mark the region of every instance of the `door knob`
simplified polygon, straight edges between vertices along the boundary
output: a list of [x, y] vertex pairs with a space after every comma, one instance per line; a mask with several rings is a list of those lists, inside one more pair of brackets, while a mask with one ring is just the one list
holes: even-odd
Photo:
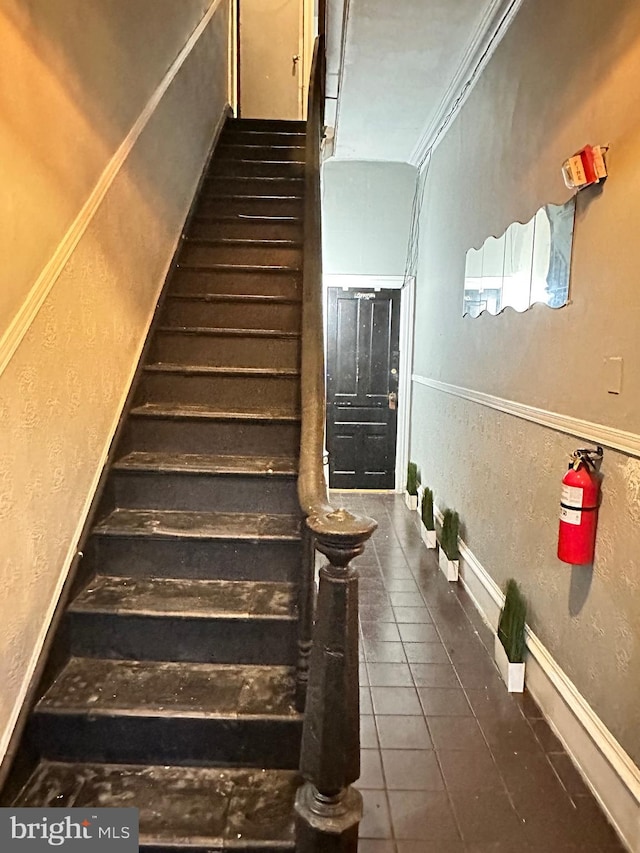
[[396, 410], [397, 406], [398, 396], [396, 392], [390, 392], [388, 396], [389, 409]]
[[297, 66], [300, 59], [300, 56], [301, 55], [297, 54], [292, 56], [292, 75], [295, 75], [297, 70]]

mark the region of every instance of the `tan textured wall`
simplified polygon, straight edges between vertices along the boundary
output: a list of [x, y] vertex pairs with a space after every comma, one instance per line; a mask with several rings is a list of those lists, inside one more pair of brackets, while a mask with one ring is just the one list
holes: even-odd
[[[591, 0], [526, 0], [517, 18], [432, 160], [421, 221], [414, 372], [419, 375], [636, 433], [640, 432], [640, 391], [637, 272], [640, 171], [637, 165], [640, 142], [640, 5], [632, 0], [621, 0], [602, 14], [602, 5]], [[606, 452], [604, 498], [594, 570], [570, 569], [555, 559], [559, 489], [568, 452], [584, 442], [414, 383], [411, 452], [440, 503], [460, 509], [465, 539], [498, 584], [513, 575], [520, 580], [531, 603], [530, 624], [588, 701], [636, 762], [640, 762], [640, 572], [640, 461], [612, 451]], [[602, 189], [580, 194], [575, 234], [570, 305], [555, 312], [541, 305], [521, 315], [509, 309], [497, 317], [461, 318], [465, 250], [502, 231], [512, 220], [526, 221], [543, 203], [564, 201], [568, 196], [560, 175], [561, 161], [587, 142], [611, 144], [610, 179]], [[623, 356], [625, 365], [623, 393], [618, 397], [607, 394], [603, 369], [605, 356]]]
[[[0, 380], [0, 760], [3, 755], [66, 572], [173, 252], [208, 150], [227, 101], [228, 2], [223, 2], [156, 110]], [[25, 35], [12, 42], [11, 66], [17, 59], [30, 69], [14, 94], [0, 84], [0, 97], [23, 97], [22, 111], [32, 108], [32, 126], [22, 114], [18, 122], [0, 108], [0, 137], [3, 146], [23, 140], [24, 161], [12, 162], [10, 209], [2, 209], [3, 239], [11, 222], [11, 299], [1, 303], [0, 318], [5, 322], [30, 288], [110, 157], [130, 128], [210, 4], [206, 2], [44, 2], [3, 4], [2, 26], [16, 37], [17, 8], [31, 12], [30, 36], [37, 49], [27, 48]], [[57, 95], [57, 120], [51, 103], [43, 114], [38, 95], [40, 84], [42, 101]], [[11, 212], [26, 205], [33, 215], [12, 219]]]
[[169, 66], [208, 7], [211, 0], [134, 0], [101, 0], [89, 3], [84, 0], [2, 0], [0, 7], [0, 168], [3, 190], [0, 196], [0, 253], [3, 258], [0, 293], [0, 337], [89, 194], [108, 161], [136, 119]]

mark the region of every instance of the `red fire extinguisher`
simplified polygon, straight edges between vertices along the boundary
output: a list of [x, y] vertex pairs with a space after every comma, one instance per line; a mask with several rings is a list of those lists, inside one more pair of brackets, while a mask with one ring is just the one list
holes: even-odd
[[558, 543], [558, 558], [567, 563], [575, 565], [584, 565], [593, 563], [594, 555], [598, 510], [600, 502], [600, 480], [599, 469], [603, 456], [603, 448], [599, 446], [596, 450], [582, 449], [574, 451], [569, 468], [562, 481], [562, 491]]

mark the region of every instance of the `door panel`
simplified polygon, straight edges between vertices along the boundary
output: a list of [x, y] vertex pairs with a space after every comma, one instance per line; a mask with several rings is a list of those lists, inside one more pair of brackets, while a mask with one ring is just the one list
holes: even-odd
[[329, 485], [334, 488], [394, 488], [397, 415], [396, 407], [390, 407], [390, 394], [397, 394], [398, 387], [400, 290], [363, 291], [346, 291], [331, 287], [328, 292], [327, 417], [327, 445], [329, 456]]
[[240, 115], [244, 118], [263, 118], [296, 120], [301, 118], [300, 99], [300, 76], [303, 72], [302, 43], [303, 0], [239, 0], [239, 81]]

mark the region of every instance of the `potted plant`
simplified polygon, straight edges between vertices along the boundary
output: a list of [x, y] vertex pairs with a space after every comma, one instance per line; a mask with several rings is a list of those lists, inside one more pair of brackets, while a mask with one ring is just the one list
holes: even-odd
[[421, 504], [421, 537], [427, 548], [432, 549], [436, 547], [436, 533], [434, 520], [433, 503], [433, 493], [430, 488], [424, 487], [422, 491]]
[[419, 479], [418, 468], [416, 463], [410, 461], [408, 464], [407, 479], [405, 495], [405, 502], [409, 510], [416, 510], [418, 505], [418, 499], [417, 495], [418, 491]]
[[524, 686], [525, 665], [524, 661], [525, 643], [526, 601], [516, 581], [512, 578], [507, 581], [505, 592], [505, 601], [500, 615], [497, 633], [495, 637], [494, 654], [498, 668], [509, 692], [523, 692]]
[[446, 577], [450, 581], [457, 581], [459, 570], [459, 553], [458, 542], [459, 520], [458, 513], [450, 509], [446, 509], [443, 514], [443, 519], [440, 538], [439, 565]]

